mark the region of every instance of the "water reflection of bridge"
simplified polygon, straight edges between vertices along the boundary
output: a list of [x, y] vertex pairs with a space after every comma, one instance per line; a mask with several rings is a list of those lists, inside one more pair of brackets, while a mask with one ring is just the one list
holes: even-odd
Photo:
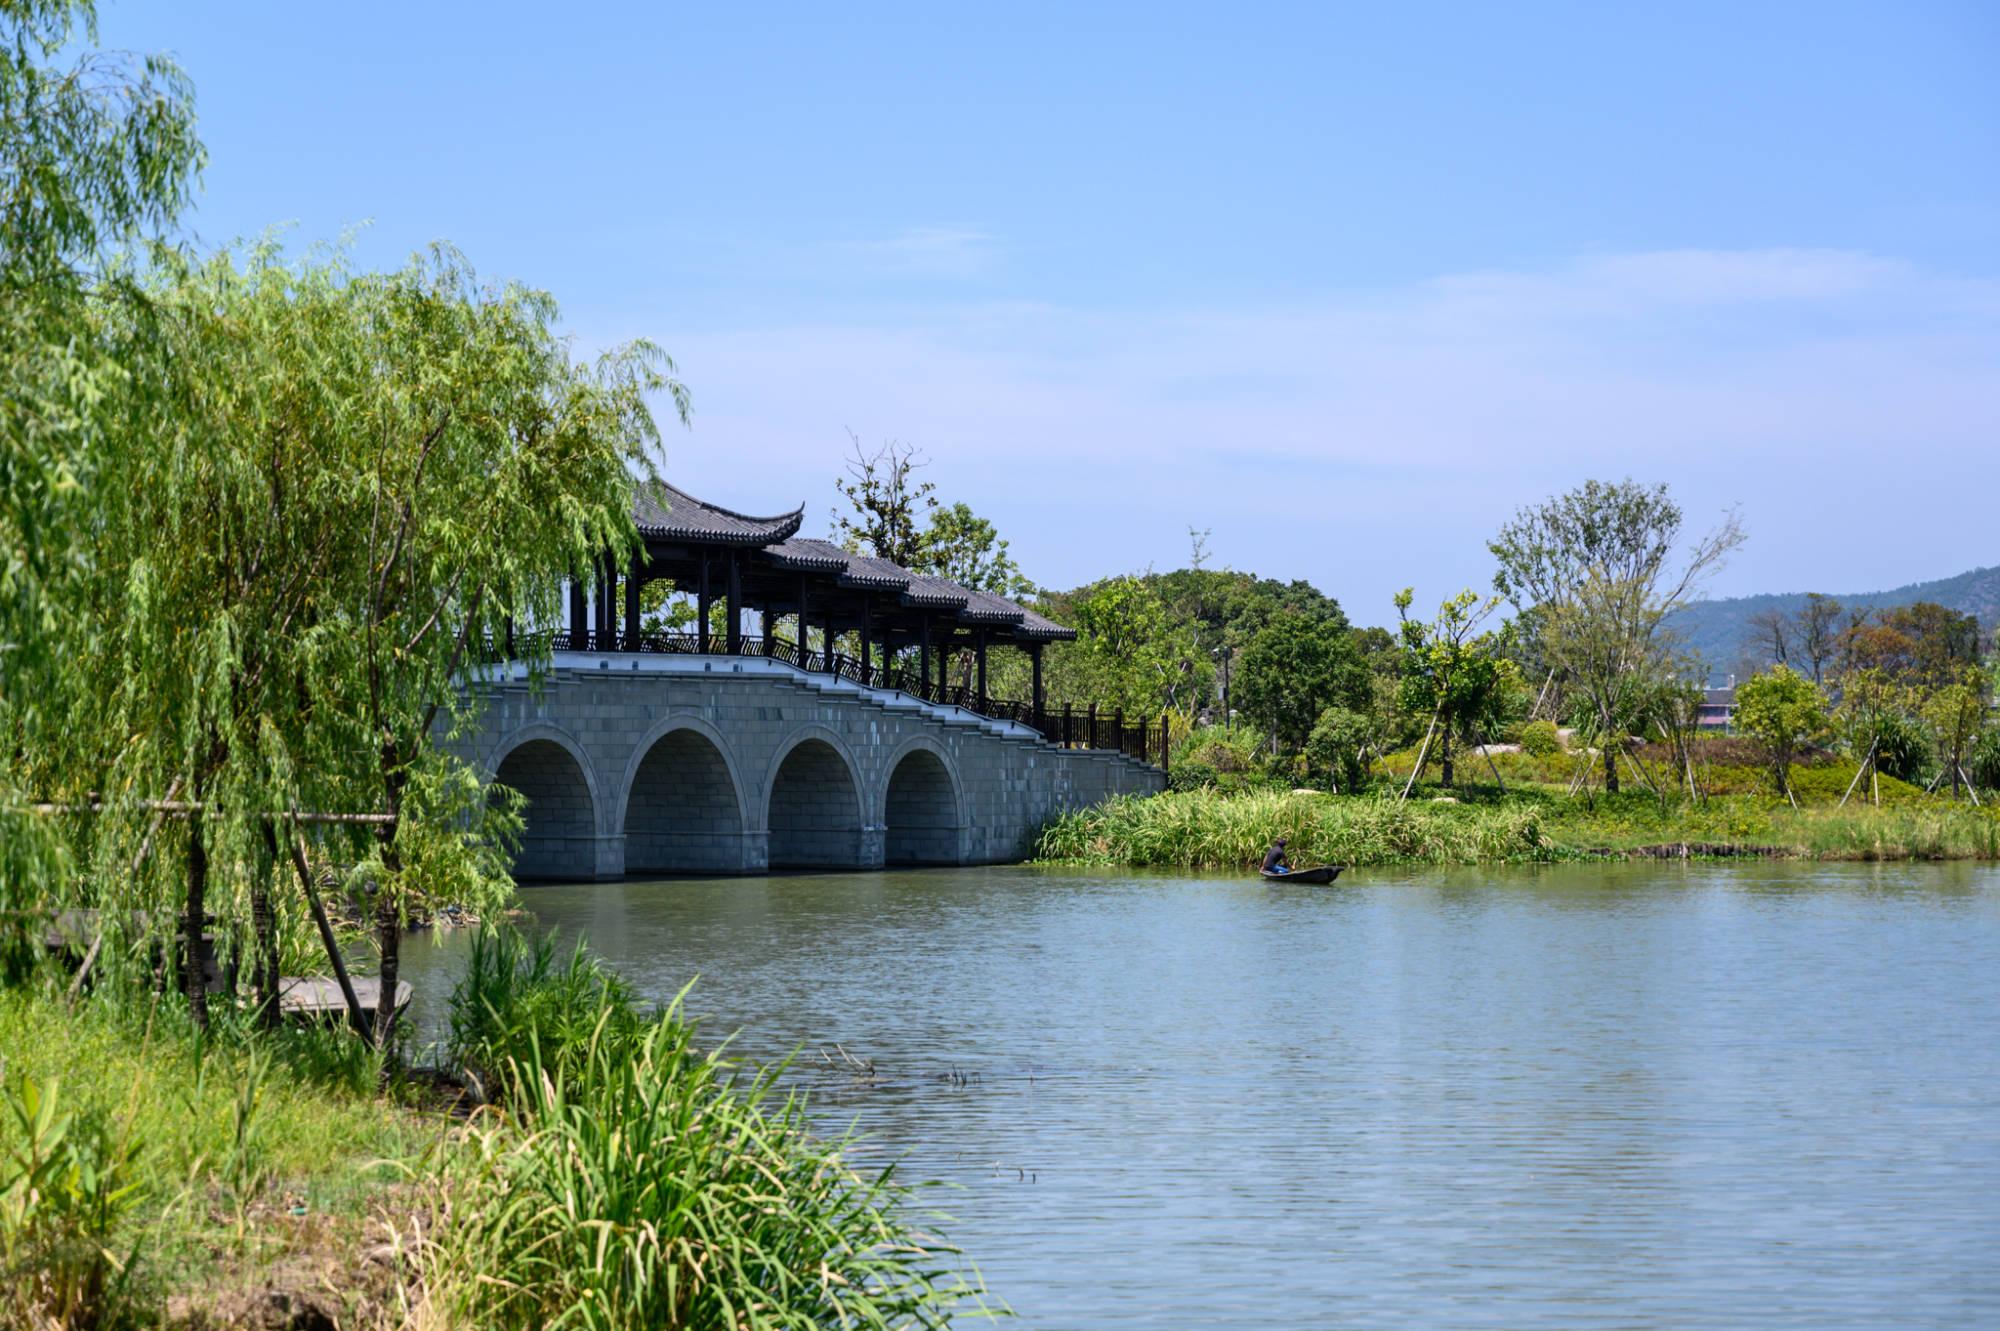
[[[635, 507], [647, 557], [621, 569], [608, 562], [572, 587], [569, 625], [555, 636], [552, 672], [533, 690], [521, 666], [499, 672], [480, 732], [465, 741], [473, 757], [528, 798], [528, 830], [516, 870], [524, 877], [606, 877], [628, 872], [755, 873], [771, 868], [979, 863], [1019, 858], [1034, 828], [1057, 810], [1120, 793], [1160, 790], [1166, 776], [1146, 760], [1164, 747], [1165, 733], [1144, 721], [1045, 706], [1041, 649], [1071, 632], [1006, 599], [795, 535], [802, 514], [747, 518], [662, 486]], [[696, 630], [685, 634], [645, 634], [640, 619], [641, 587], [663, 576], [696, 599]], [[986, 694], [986, 655], [994, 645], [1020, 648], [1032, 662], [1032, 699], [996, 700]], [[963, 652], [974, 662], [970, 683], [948, 684], [945, 664]], [[831, 650], [844, 635], [857, 651]]]

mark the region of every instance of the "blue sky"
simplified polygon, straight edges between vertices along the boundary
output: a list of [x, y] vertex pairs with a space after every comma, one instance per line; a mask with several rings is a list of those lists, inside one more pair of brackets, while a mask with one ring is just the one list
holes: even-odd
[[194, 78], [212, 164], [192, 227], [211, 243], [290, 223], [302, 243], [369, 221], [356, 247], [373, 264], [449, 238], [485, 273], [551, 289], [582, 347], [648, 335], [674, 355], [696, 398], [694, 430], [668, 433], [667, 474], [699, 493], [757, 512], [805, 502], [822, 530], [848, 431], [920, 444], [940, 493], [995, 518], [1030, 575], [1053, 585], [1186, 560], [1189, 526], [1208, 529], [1213, 562], [1320, 584], [1362, 622], [1387, 622], [1397, 587], [1431, 600], [1491, 576], [1483, 541], [1515, 508], [1594, 475], [1669, 481], [1698, 525], [1738, 503], [1752, 538], [1716, 591], [1874, 590], [2000, 560], [2000, 7], [1977, 3], [1600, 5], [846, 6], [149, 4], [111, 0], [101, 15], [105, 45], [175, 51]]

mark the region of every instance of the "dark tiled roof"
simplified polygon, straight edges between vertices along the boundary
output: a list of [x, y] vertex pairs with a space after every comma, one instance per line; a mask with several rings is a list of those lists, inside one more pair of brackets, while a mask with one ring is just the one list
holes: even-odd
[[764, 551], [778, 566], [806, 571], [839, 573], [844, 572], [853, 556], [841, 547], [831, 542], [810, 538], [793, 538], [765, 546]]
[[910, 604], [925, 608], [961, 610], [969, 603], [971, 593], [966, 589], [948, 580], [927, 574], [913, 574], [902, 596]]
[[1073, 641], [1076, 637], [1076, 631], [1056, 623], [1031, 609], [1022, 606], [1022, 620], [1017, 632], [1024, 637], [1048, 640]]
[[840, 580], [845, 585], [873, 590], [904, 591], [916, 575], [886, 559], [863, 555], [852, 555]]
[[899, 593], [905, 604], [954, 614], [964, 622], [1010, 630], [1016, 637], [1037, 640], [1071, 640], [1075, 632], [994, 593], [967, 588], [942, 577], [910, 571], [886, 559], [854, 553], [828, 540], [796, 537], [804, 509], [769, 518], [750, 517], [708, 504], [663, 483], [643, 491], [634, 504], [634, 519], [641, 532], [649, 537], [755, 547], [778, 568], [836, 576], [848, 588]]
[[802, 524], [803, 506], [788, 514], [766, 517], [749, 516], [703, 502], [670, 485], [663, 483], [642, 489], [633, 504], [633, 518], [642, 535], [659, 538], [704, 541], [730, 545], [763, 546], [790, 538]]

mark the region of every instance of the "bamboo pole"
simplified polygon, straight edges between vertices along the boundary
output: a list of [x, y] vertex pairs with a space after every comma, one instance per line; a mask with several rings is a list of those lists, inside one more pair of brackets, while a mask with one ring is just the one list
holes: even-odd
[[1483, 754], [1487, 759], [1502, 793], [1506, 794], [1506, 788], [1493, 757], [1483, 729], [1475, 725], [1474, 729], [1481, 742], [1480, 746]]
[[[287, 840], [292, 860], [298, 876], [354, 1028], [367, 1043], [374, 1044], [373, 1035], [349, 976], [330, 923], [316, 889], [305, 857], [303, 839], [296, 826]], [[393, 1003], [394, 995], [377, 998], [379, 1002]]]
[[1406, 801], [1417, 778], [1423, 769], [1427, 759], [1431, 739], [1436, 727], [1438, 715], [1441, 711], [1441, 705], [1435, 709], [1415, 766], [1403, 792], [1399, 799], [1399, 803]]
[[1872, 761], [1876, 746], [1879, 742], [1879, 733], [1871, 739], [1871, 745], [1862, 763], [1858, 768], [1854, 778], [1836, 808], [1843, 808], [1848, 799], [1858, 785], [1863, 774], [1870, 770], [1869, 766]]
[[[378, 825], [394, 821], [394, 815], [365, 813], [261, 812], [252, 816], [268, 821], [284, 821], [308, 825]], [[28, 812], [46, 816], [102, 812], [108, 807], [118, 807], [99, 800], [86, 803], [37, 802], [15, 808], [14, 812]], [[169, 800], [140, 800], [127, 807], [153, 812], [162, 817], [183, 817], [206, 811], [211, 807], [200, 802]]]

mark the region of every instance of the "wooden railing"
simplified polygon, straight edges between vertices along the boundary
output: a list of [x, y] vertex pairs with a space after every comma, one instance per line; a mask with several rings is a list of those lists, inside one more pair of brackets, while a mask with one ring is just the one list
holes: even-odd
[[[1065, 748], [1117, 751], [1140, 761], [1167, 768], [1170, 737], [1164, 714], [1127, 720], [1122, 710], [1064, 704], [1060, 710], [1038, 709], [1030, 702], [980, 696], [977, 690], [872, 661], [865, 665], [856, 657], [806, 648], [783, 636], [742, 635], [736, 655], [779, 660], [806, 672], [828, 674], [863, 685], [899, 691], [927, 702], [957, 707], [991, 719], [1015, 722], [1038, 732], [1048, 743]], [[721, 634], [710, 634], [705, 650], [696, 633], [650, 633], [635, 635], [611, 632], [549, 634], [549, 649], [677, 655], [727, 655], [726, 641]], [[514, 655], [512, 642], [491, 644], [491, 660]]]

